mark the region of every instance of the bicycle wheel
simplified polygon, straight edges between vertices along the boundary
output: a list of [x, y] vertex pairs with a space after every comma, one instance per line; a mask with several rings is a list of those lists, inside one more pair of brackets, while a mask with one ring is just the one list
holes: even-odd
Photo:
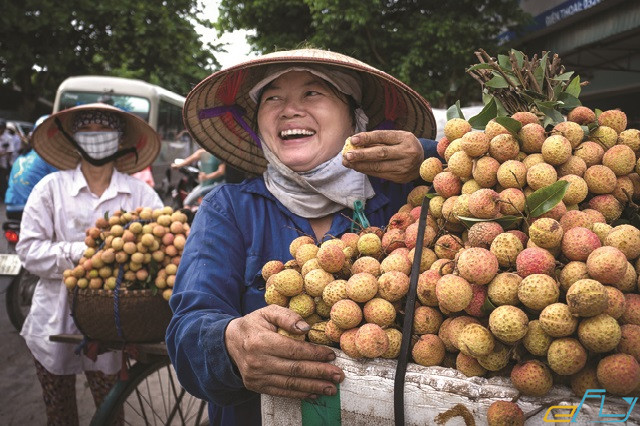
[[209, 425], [206, 402], [195, 397], [186, 392], [179, 384], [174, 371], [167, 358], [150, 363], [136, 363], [129, 371], [129, 380], [117, 383], [97, 410], [91, 421], [91, 426], [110, 426], [118, 424], [133, 425]]
[[6, 292], [6, 306], [8, 315], [13, 326], [20, 331], [25, 320], [29, 312], [31, 306], [31, 302], [36, 285], [40, 277], [31, 274], [23, 268], [22, 268], [19, 274], [13, 279]]

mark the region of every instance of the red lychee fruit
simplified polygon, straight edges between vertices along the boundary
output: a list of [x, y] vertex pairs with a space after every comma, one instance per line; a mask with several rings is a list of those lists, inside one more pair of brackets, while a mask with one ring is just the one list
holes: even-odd
[[585, 125], [596, 121], [596, 116], [594, 111], [589, 108], [583, 106], [579, 106], [570, 111], [567, 116], [567, 120], [570, 121], [575, 122], [581, 125]]
[[553, 380], [550, 369], [541, 362], [537, 360], [531, 360], [514, 366], [511, 373], [511, 380], [514, 386], [523, 394], [529, 396], [543, 396], [547, 394], [553, 385]]
[[431, 334], [425, 334], [419, 337], [421, 338], [415, 344], [412, 350], [412, 357], [417, 364], [425, 366], [429, 366], [440, 365], [444, 359], [445, 355], [445, 348], [443, 342], [438, 336]]
[[468, 232], [468, 242], [471, 247], [479, 247], [488, 249], [495, 237], [504, 231], [501, 225], [495, 222], [486, 221], [488, 222], [479, 222], [472, 225]]
[[523, 412], [516, 403], [505, 401], [496, 401], [491, 404], [487, 412], [487, 420], [489, 426], [504, 426], [508, 425], [515, 426], [523, 426], [525, 421], [524, 413]]
[[448, 198], [455, 195], [459, 195], [461, 193], [462, 183], [459, 177], [450, 172], [444, 171], [435, 176], [433, 183], [433, 187], [439, 195]]
[[516, 112], [510, 117], [518, 121], [520, 121], [523, 126], [532, 123], [539, 123], [539, 120], [537, 116], [533, 113], [529, 111], [518, 111], [520, 112]]
[[472, 215], [478, 218], [489, 219], [496, 217], [498, 215], [500, 208], [498, 201], [500, 198], [499, 193], [490, 189], [484, 188], [472, 193], [469, 197], [469, 209]]
[[442, 158], [444, 158], [444, 154], [451, 141], [450, 141], [446, 136], [441, 138], [438, 142], [436, 149], [438, 153], [438, 155]]
[[461, 251], [457, 260], [457, 266], [459, 274], [470, 283], [483, 285], [488, 284], [494, 278], [498, 271], [499, 267], [498, 260], [492, 252], [486, 249], [477, 247], [473, 247]]
[[487, 316], [485, 312], [482, 308], [486, 300], [488, 291], [488, 287], [484, 285], [471, 284], [473, 293], [471, 301], [467, 307], [465, 308], [465, 312], [470, 315], [476, 317], [482, 317]]
[[622, 111], [616, 109], [604, 111], [599, 115], [598, 120], [598, 124], [601, 126], [606, 126], [611, 128], [615, 130], [618, 134], [625, 130], [627, 126], [627, 118], [626, 114]]
[[635, 389], [640, 381], [640, 367], [637, 360], [633, 356], [625, 354], [614, 354], [604, 358], [598, 363], [597, 370], [597, 376], [598, 380], [605, 389], [615, 395], [625, 396]]
[[609, 246], [604, 246], [596, 249], [588, 255], [586, 262], [588, 273], [594, 279], [603, 284], [615, 284], [624, 277], [627, 269], [627, 258], [619, 249]]
[[562, 252], [569, 260], [576, 261], [586, 261], [591, 252], [601, 246], [600, 240], [596, 234], [588, 229], [583, 227], [575, 227], [568, 230], [564, 235], [562, 239]]
[[517, 273], [523, 278], [532, 274], [545, 274], [553, 276], [555, 269], [555, 257], [548, 251], [538, 247], [529, 247], [519, 253], [516, 259], [516, 265]]
[[473, 294], [472, 288], [468, 281], [461, 277], [451, 274], [447, 274], [438, 280], [436, 287], [436, 295], [440, 305], [449, 311], [453, 312], [457, 312], [461, 311], [467, 307], [471, 301]]

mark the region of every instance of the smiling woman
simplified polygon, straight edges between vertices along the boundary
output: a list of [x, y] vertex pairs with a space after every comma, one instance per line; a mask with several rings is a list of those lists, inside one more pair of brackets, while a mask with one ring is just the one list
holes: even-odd
[[[181, 383], [191, 393], [210, 402], [210, 417], [217, 424], [261, 424], [258, 392], [302, 399], [335, 394], [345, 374], [329, 362], [336, 357], [330, 348], [290, 339], [282, 335], [303, 335], [310, 327], [301, 316], [279, 305], [265, 306], [265, 282], [260, 269], [269, 260], [290, 261], [290, 243], [302, 234], [315, 244], [350, 232], [352, 214], [365, 215], [372, 226], [383, 226], [406, 200], [424, 157], [435, 156], [435, 141], [423, 138], [435, 135], [434, 119], [428, 103], [414, 91], [391, 76], [347, 56], [327, 51], [307, 49], [273, 53], [216, 73], [204, 80], [188, 95], [184, 111], [186, 126], [199, 144], [230, 165], [259, 176], [237, 185], [222, 185], [205, 196], [193, 223], [191, 235], [185, 248], [170, 304], [175, 314], [167, 331], [167, 347]], [[356, 148], [348, 160], [340, 153], [348, 137]], [[290, 271], [302, 282], [299, 272]], [[253, 127], [249, 117], [257, 117]]]
[[344, 140], [355, 132], [346, 95], [339, 96], [329, 89], [329, 83], [307, 71], [291, 71], [280, 76], [265, 87], [260, 97], [258, 111], [258, 125], [262, 139], [271, 153], [292, 170], [298, 172], [308, 171], [335, 156], [342, 147]]

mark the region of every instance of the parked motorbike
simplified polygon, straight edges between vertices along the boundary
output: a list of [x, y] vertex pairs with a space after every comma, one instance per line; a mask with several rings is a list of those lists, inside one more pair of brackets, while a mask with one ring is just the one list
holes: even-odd
[[[174, 184], [172, 184], [171, 173], [171, 169], [167, 169], [163, 180], [162, 187], [165, 187], [169, 198], [170, 205], [176, 210], [184, 208], [184, 201], [187, 196], [199, 183], [198, 174], [199, 176], [199, 169], [191, 166], [182, 166], [177, 169], [182, 175], [178, 181]], [[183, 159], [176, 159], [175, 163], [179, 164]]]
[[15, 246], [19, 239], [21, 213], [10, 217], [8, 213], [7, 221], [3, 223], [2, 227], [7, 244], [8, 253], [4, 254], [0, 254], [0, 276], [3, 281], [9, 281], [5, 297], [7, 313], [12, 324], [18, 331], [20, 331], [31, 306], [31, 302], [39, 277], [28, 272], [22, 265], [18, 256], [15, 251]]

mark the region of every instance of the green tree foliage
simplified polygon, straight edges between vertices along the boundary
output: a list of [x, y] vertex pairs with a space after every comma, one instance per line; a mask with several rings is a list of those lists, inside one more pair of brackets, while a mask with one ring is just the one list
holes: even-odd
[[184, 95], [213, 69], [220, 66], [213, 55], [221, 46], [203, 46], [194, 27], [199, 6], [198, 0], [111, 0], [104, 2], [84, 0], [22, 0], [4, 3], [0, 19], [0, 75], [2, 84], [19, 86], [23, 93], [23, 104], [18, 108], [23, 116], [29, 116], [39, 96], [52, 100], [56, 88], [67, 76], [87, 74], [109, 75], [143, 79]]
[[525, 17], [516, 0], [462, 0], [458, 1], [420, 0], [222, 0], [217, 28], [221, 31], [240, 29], [255, 29], [255, 35], [249, 37], [249, 42], [255, 50], [265, 53], [276, 50], [295, 48], [305, 43], [347, 54], [390, 73], [421, 93], [436, 106], [450, 105], [459, 98], [464, 102], [473, 99], [479, 100], [481, 92], [475, 82], [464, 71], [475, 59], [473, 52], [479, 48], [498, 52], [507, 51], [507, 47], [498, 47], [496, 36], [505, 29], [524, 22]]

